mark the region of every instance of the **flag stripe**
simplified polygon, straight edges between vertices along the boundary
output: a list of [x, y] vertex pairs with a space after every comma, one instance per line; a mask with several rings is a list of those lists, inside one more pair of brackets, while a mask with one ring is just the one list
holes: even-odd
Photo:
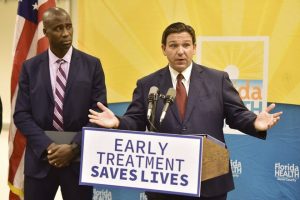
[[38, 10], [38, 22], [41, 22], [42, 20], [43, 14], [47, 9], [51, 7], [55, 7], [56, 5], [55, 0], [46, 0], [42, 1], [39, 1], [39, 5], [40, 3]]
[[14, 143], [13, 141], [14, 148], [11, 156], [9, 162], [10, 166], [9, 171], [9, 181], [12, 183], [15, 177], [16, 172], [19, 166], [19, 164], [23, 155], [26, 144], [26, 141], [24, 137], [20, 132], [21, 131], [17, 130], [14, 139]]
[[37, 26], [37, 25], [33, 23], [26, 20], [24, 24], [23, 29], [20, 36], [15, 52], [14, 60], [13, 63], [13, 67], [11, 85], [11, 93], [13, 94], [15, 93], [15, 89], [18, 82], [19, 76], [21, 69], [22, 64], [24, 60], [26, 60], [28, 54]]
[[12, 53], [13, 51], [13, 55], [14, 57], [14, 53], [16, 49], [17, 44], [19, 40], [20, 36], [22, 32], [22, 28], [23, 28], [25, 22], [25, 18], [22, 17], [17, 15], [16, 19], [16, 23], [14, 35], [13, 49]]
[[39, 39], [37, 44], [38, 44], [37, 48], [37, 52], [38, 54], [44, 51], [44, 49], [45, 51], [44, 46], [48, 46], [48, 39], [46, 37], [42, 37], [44, 38]]

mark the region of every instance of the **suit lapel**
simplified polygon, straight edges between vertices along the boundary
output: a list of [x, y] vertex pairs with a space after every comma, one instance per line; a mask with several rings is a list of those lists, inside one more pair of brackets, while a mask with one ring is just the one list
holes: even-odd
[[184, 118], [184, 122], [188, 121], [189, 117], [190, 117], [195, 105], [199, 103], [198, 100], [200, 99], [198, 98], [202, 91], [201, 90], [203, 83], [203, 79], [201, 73], [204, 70], [193, 62], [193, 66], [190, 79], [190, 82], [188, 95], [188, 99], [185, 116]]
[[[166, 67], [165, 70], [162, 71], [159, 78], [160, 82], [159, 83], [160, 93], [165, 95], [167, 92], [169, 88], [173, 88], [173, 86], [169, 69], [170, 68]], [[178, 111], [175, 100], [174, 100], [173, 104], [169, 108], [176, 119], [180, 124], [181, 122]], [[158, 110], [162, 110], [164, 103], [163, 101], [159, 101], [158, 105]]]
[[78, 53], [76, 49], [74, 47], [73, 50], [71, 60], [69, 71], [66, 87], [64, 100], [66, 100], [67, 97], [69, 93], [71, 87], [73, 83], [76, 78], [79, 68], [81, 65]]
[[54, 106], [54, 100], [52, 87], [51, 82], [49, 66], [49, 60], [48, 51], [45, 51], [44, 55], [41, 58], [40, 67], [42, 70], [42, 74], [47, 93], [48, 93], [50, 100], [50, 101]]

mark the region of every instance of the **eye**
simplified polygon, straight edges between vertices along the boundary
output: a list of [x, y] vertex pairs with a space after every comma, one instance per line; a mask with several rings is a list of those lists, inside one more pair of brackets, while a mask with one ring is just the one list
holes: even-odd
[[56, 26], [54, 30], [58, 32], [62, 31], [63, 29], [63, 27], [61, 26], [57, 26], [57, 28]]
[[191, 46], [191, 44], [189, 43], [184, 43], [183, 46], [185, 48], [187, 48]]
[[168, 45], [170, 46], [168, 47], [172, 48], [176, 48], [178, 45], [174, 43]]
[[67, 26], [66, 24], [66, 29], [68, 30], [72, 29], [72, 24], [68, 24]]

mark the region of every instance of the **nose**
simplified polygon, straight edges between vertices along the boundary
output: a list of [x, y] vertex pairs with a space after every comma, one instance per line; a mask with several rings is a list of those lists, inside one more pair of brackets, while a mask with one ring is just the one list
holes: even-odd
[[67, 36], [70, 35], [70, 30], [66, 27], [63, 28], [63, 34], [62, 32], [63, 36]]
[[180, 55], [182, 55], [184, 53], [184, 49], [181, 45], [180, 47], [179, 45], [177, 53]]

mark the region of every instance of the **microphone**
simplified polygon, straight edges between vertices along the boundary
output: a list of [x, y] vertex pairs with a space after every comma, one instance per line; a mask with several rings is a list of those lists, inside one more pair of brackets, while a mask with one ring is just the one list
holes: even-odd
[[165, 97], [165, 102], [161, 115], [160, 120], [160, 122], [161, 124], [164, 119], [167, 111], [169, 107], [174, 101], [176, 94], [176, 90], [173, 88], [169, 88]]
[[155, 86], [152, 86], [149, 91], [148, 98], [148, 107], [147, 114], [147, 118], [149, 121], [152, 114], [152, 111], [155, 106], [154, 104], [155, 104], [158, 98], [159, 89]]

